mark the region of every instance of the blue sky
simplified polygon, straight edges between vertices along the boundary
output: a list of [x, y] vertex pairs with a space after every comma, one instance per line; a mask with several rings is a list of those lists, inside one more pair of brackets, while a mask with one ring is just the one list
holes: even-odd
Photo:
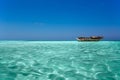
[[105, 36], [105, 40], [120, 40], [120, 1], [118, 0], [0, 0], [0, 39], [3, 40], [74, 40], [78, 36], [83, 36], [100, 35]]

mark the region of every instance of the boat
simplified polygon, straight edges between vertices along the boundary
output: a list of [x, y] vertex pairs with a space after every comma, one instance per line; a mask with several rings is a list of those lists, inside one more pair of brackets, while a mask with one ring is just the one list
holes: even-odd
[[103, 36], [91, 36], [89, 37], [78, 37], [77, 40], [80, 41], [99, 41], [103, 39]]

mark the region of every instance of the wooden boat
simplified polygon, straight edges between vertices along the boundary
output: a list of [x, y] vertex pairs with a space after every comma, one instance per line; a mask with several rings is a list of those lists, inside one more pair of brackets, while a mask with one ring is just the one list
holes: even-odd
[[89, 37], [78, 37], [77, 40], [80, 41], [99, 41], [103, 39], [103, 37], [101, 36], [93, 36]]

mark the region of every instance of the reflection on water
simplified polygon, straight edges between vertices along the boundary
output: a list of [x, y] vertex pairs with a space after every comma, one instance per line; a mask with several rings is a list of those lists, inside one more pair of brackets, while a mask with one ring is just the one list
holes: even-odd
[[120, 42], [109, 41], [93, 42], [86, 42], [66, 41], [40, 41], [1, 41], [0, 44], [0, 80], [120, 80]]

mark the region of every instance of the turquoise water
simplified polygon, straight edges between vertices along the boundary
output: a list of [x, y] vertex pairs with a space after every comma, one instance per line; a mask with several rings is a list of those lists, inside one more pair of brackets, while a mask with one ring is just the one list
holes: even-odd
[[120, 41], [109, 41], [91, 42], [87, 42], [67, 41], [0, 41], [0, 80], [120, 80]]

